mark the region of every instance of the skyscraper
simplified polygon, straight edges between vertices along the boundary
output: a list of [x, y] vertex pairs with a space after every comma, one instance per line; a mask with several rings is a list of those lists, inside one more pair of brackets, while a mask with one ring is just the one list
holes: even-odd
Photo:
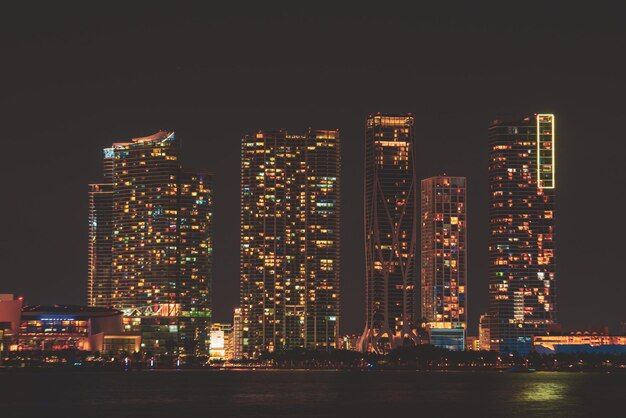
[[[90, 209], [90, 254], [110, 251], [110, 257], [90, 257], [90, 272], [110, 271], [110, 281], [102, 280], [107, 286], [95, 287], [99, 282], [97, 274], [90, 282], [90, 304], [111, 306], [125, 311], [129, 317], [136, 317], [127, 324], [133, 330], [147, 332], [144, 342], [148, 351], [162, 351], [166, 341], [168, 353], [183, 349], [189, 351], [204, 351], [211, 313], [211, 230], [212, 222], [211, 175], [205, 172], [183, 169], [180, 160], [180, 141], [171, 133], [161, 131], [154, 135], [122, 143], [115, 143], [112, 148], [105, 149], [104, 176], [111, 184], [91, 186], [90, 199], [94, 203]], [[110, 232], [110, 248], [105, 248], [107, 240], [99, 237]], [[102, 229], [102, 218], [111, 222]]]
[[525, 353], [531, 349], [533, 335], [544, 333], [556, 320], [555, 233], [554, 227], [555, 211], [555, 117], [551, 114], [537, 114], [515, 121], [493, 121], [489, 129], [489, 293], [489, 316], [491, 348], [506, 353], [514, 352]]
[[284, 131], [261, 131], [254, 135], [246, 135], [242, 141], [241, 232], [241, 310], [243, 325], [244, 351], [253, 356], [263, 352], [301, 347], [323, 349], [335, 347], [339, 320], [339, 277], [340, 143], [338, 130], [309, 130], [305, 133], [294, 135]]
[[360, 350], [382, 352], [395, 347], [418, 341], [415, 331], [416, 312], [415, 298], [417, 235], [417, 185], [414, 154], [414, 119], [411, 114], [399, 115], [384, 115], [379, 113], [368, 116], [366, 124], [365, 185], [365, 248], [366, 270], [366, 326], [360, 342]]
[[238, 307], [234, 309], [233, 316], [233, 359], [240, 359], [244, 357], [243, 344], [243, 325], [242, 321], [241, 308]]
[[[449, 342], [443, 341], [448, 348], [463, 349], [467, 318], [466, 303], [467, 258], [466, 181], [465, 177], [453, 177], [444, 175], [421, 180], [421, 216], [422, 220], [421, 237], [421, 277], [422, 292], [421, 315], [429, 330], [440, 329], [439, 334], [443, 337], [448, 336]], [[459, 340], [460, 345], [452, 343]]]
[[88, 306], [111, 307], [112, 283], [112, 238], [113, 216], [113, 166], [114, 152], [113, 148], [104, 148], [103, 153], [103, 182], [89, 185], [89, 233], [88, 256]]

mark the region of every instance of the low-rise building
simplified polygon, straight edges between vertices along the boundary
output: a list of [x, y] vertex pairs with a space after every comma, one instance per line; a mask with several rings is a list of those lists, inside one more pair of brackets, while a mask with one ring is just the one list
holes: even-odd
[[566, 335], [542, 335], [533, 337], [533, 346], [536, 352], [540, 354], [571, 353], [610, 354], [626, 354], [626, 336], [621, 336], [609, 335], [605, 332], [583, 331], [579, 331]]
[[466, 350], [469, 351], [480, 351], [480, 341], [478, 337], [476, 336], [467, 336], [466, 339]]
[[351, 335], [344, 335], [339, 337], [339, 340], [337, 345], [338, 349], [345, 350], [358, 351], [359, 349], [358, 342], [361, 335], [353, 334]]
[[465, 328], [428, 328], [429, 343], [434, 346], [454, 351], [465, 351]]
[[215, 323], [211, 325], [210, 336], [210, 360], [231, 360], [234, 358], [233, 335], [233, 328], [232, 324], [219, 323]]
[[96, 352], [114, 352], [122, 351], [131, 353], [140, 351], [140, 336], [124, 334], [122, 318], [122, 312], [113, 309], [79, 306], [64, 305], [44, 306], [37, 305], [24, 307], [21, 312], [21, 316], [18, 335], [15, 350], [21, 351], [34, 350], [51, 351], [73, 349]]
[[487, 351], [491, 350], [490, 319], [489, 315], [485, 313], [486, 314], [480, 315], [479, 326], [479, 335], [478, 337], [480, 350], [483, 350]]

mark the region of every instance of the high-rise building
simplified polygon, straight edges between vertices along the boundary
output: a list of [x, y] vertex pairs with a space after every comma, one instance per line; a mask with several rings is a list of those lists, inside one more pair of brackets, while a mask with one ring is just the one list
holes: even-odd
[[90, 193], [90, 262], [89, 305], [108, 306], [124, 310], [127, 315], [125, 322], [127, 330], [145, 332], [146, 351], [157, 352], [202, 351], [206, 344], [211, 314], [211, 228], [212, 224], [211, 175], [206, 172], [183, 169], [180, 160], [180, 141], [171, 133], [161, 131], [154, 135], [116, 144], [104, 151], [104, 178], [112, 183], [92, 185]]
[[366, 124], [365, 185], [365, 242], [366, 278], [366, 326], [360, 342], [360, 350], [381, 352], [406, 344], [418, 343], [415, 327], [416, 318], [415, 285], [418, 272], [416, 267], [417, 237], [417, 181], [415, 171], [414, 146], [414, 118], [411, 114], [399, 115], [384, 115], [380, 113], [368, 116]]
[[480, 315], [479, 324], [479, 335], [478, 337], [480, 350], [484, 350], [488, 351], [491, 350], [491, 341], [489, 321], [489, 316], [487, 313]]
[[491, 348], [504, 353], [517, 352], [523, 355], [532, 349], [532, 336], [545, 333], [550, 325], [556, 323], [555, 232], [555, 117], [551, 114], [535, 114], [519, 120], [511, 121], [494, 120], [489, 129], [489, 297], [489, 315]]
[[[439, 342], [447, 335], [452, 337], [455, 341], [464, 339], [467, 322], [466, 295], [467, 261], [466, 182], [465, 177], [453, 177], [444, 175], [428, 178], [421, 181], [421, 276], [422, 296], [421, 311], [422, 319], [429, 330], [443, 329]], [[445, 345], [458, 347], [458, 344], [447, 344], [444, 340]]]
[[233, 358], [237, 360], [244, 358], [243, 343], [243, 325], [241, 312], [241, 308], [235, 308], [233, 316], [233, 334], [232, 338], [233, 350]]
[[107, 308], [111, 306], [112, 284], [112, 238], [113, 216], [113, 172], [114, 148], [104, 148], [103, 153], [103, 182], [89, 185], [89, 234], [88, 257], [88, 305]]
[[88, 276], [88, 305], [107, 308], [111, 306], [112, 284], [112, 237], [113, 215], [113, 184], [105, 183], [89, 184], [89, 230], [88, 261], [89, 265]]
[[242, 144], [241, 227], [241, 308], [244, 336], [243, 344], [246, 354], [254, 356], [262, 352], [302, 347], [321, 349], [328, 349], [336, 346], [339, 318], [339, 276], [340, 142], [338, 130], [309, 130], [305, 134], [293, 134], [283, 131], [263, 131], [243, 137]]

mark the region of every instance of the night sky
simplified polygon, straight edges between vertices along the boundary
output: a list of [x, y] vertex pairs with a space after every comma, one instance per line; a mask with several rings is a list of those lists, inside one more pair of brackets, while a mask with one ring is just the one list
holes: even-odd
[[160, 129], [174, 130], [183, 141], [183, 165], [215, 171], [214, 306], [216, 321], [232, 322], [231, 312], [238, 301], [240, 137], [261, 129], [285, 128], [298, 133], [309, 127], [342, 131], [342, 333], [362, 332], [364, 321], [364, 277], [362, 191], [365, 116], [373, 112], [413, 112], [416, 117], [417, 169], [419, 178], [443, 173], [468, 177], [469, 252], [468, 297], [471, 334], [475, 334], [479, 314], [487, 309], [487, 130], [490, 119], [540, 112], [557, 114], [557, 245], [558, 317], [566, 329], [605, 324], [615, 327], [625, 319], [624, 224], [626, 54], [626, 29], [621, 12], [596, 6], [577, 9], [554, 2], [500, 2], [488, 7], [457, 7], [447, 1], [441, 8], [407, 7], [380, 1], [378, 9], [290, 9], [248, 8], [241, 3], [230, 9], [139, 6], [101, 9], [86, 3], [61, 10], [56, 2], [43, 8], [31, 2], [19, 10], [2, 8], [0, 31], [1, 55], [2, 183], [0, 251], [0, 293], [20, 293], [30, 304], [86, 304], [88, 183], [101, 181], [101, 149], [113, 142], [150, 134]]

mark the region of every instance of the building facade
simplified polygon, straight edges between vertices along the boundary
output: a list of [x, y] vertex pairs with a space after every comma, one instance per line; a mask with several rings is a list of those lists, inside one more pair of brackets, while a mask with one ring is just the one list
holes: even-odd
[[479, 333], [478, 337], [480, 350], [491, 351], [491, 339], [489, 321], [489, 316], [486, 312], [485, 314], [480, 315], [479, 322]]
[[71, 349], [114, 354], [106, 342], [117, 341], [124, 341], [123, 350], [129, 354], [140, 351], [141, 336], [123, 333], [122, 312], [113, 309], [94, 307], [55, 305], [53, 306], [29, 306], [22, 308], [19, 335], [16, 350], [21, 351], [54, 351]]
[[22, 297], [17, 298], [12, 294], [0, 294], [0, 363], [3, 357], [7, 356], [9, 351], [17, 348], [17, 339], [19, 334], [23, 299]]
[[221, 361], [234, 359], [234, 349], [233, 328], [232, 324], [218, 323], [211, 324], [210, 337], [210, 360], [219, 360]]
[[365, 185], [364, 211], [365, 215], [366, 304], [366, 326], [359, 345], [362, 351], [384, 352], [400, 345], [418, 343], [415, 331], [416, 316], [415, 289], [417, 273], [416, 254], [418, 250], [417, 235], [417, 181], [415, 171], [414, 146], [414, 118], [411, 114], [399, 115], [385, 115], [378, 113], [368, 117], [366, 122]]
[[[165, 326], [176, 335], [175, 348], [167, 352], [203, 352], [207, 340], [211, 314], [212, 192], [212, 177], [210, 173], [184, 169], [180, 162], [181, 144], [173, 132], [160, 132], [154, 135], [114, 144], [105, 150], [104, 163], [104, 179], [111, 183], [92, 185], [90, 195], [90, 251], [89, 305], [119, 308], [134, 319], [126, 326], [148, 332], [144, 326], [136, 323], [141, 318], [150, 323], [148, 328]], [[149, 346], [152, 338], [145, 338], [146, 350], [158, 353], [163, 352], [162, 344]], [[168, 313], [160, 319], [153, 312], [155, 308]], [[110, 233], [110, 250], [106, 235]]]
[[89, 234], [88, 257], [89, 268], [88, 275], [88, 305], [98, 307], [112, 307], [111, 297], [113, 292], [112, 283], [112, 244], [113, 233], [112, 229], [113, 223], [113, 184], [107, 183], [89, 184]]
[[235, 308], [233, 315], [233, 338], [232, 336], [233, 344], [233, 359], [238, 360], [244, 358], [243, 335], [243, 325], [242, 312], [241, 308]]
[[549, 326], [556, 322], [555, 232], [555, 193], [556, 189], [555, 142], [555, 117], [551, 114], [535, 114], [519, 120], [511, 121], [493, 121], [489, 129], [489, 315], [491, 348], [504, 353], [518, 352], [525, 355], [532, 347], [532, 336], [545, 333]]
[[454, 334], [455, 342], [446, 345], [455, 347], [460, 334], [462, 339], [467, 326], [467, 235], [466, 206], [466, 181], [465, 177], [436, 176], [421, 181], [421, 310], [422, 320], [430, 330], [440, 329], [457, 330]]
[[339, 282], [340, 146], [339, 130], [309, 130], [305, 133], [296, 135], [283, 131], [262, 131], [242, 138], [242, 151], [240, 289], [244, 352], [254, 357], [262, 352], [304, 347], [318, 349], [335, 348], [339, 321]]
[[579, 331], [566, 335], [547, 335], [533, 336], [533, 347], [537, 353], [542, 354], [569, 353], [578, 353], [612, 355], [626, 355], [626, 336], [621, 336], [609, 335], [608, 332], [602, 333], [583, 331]]

